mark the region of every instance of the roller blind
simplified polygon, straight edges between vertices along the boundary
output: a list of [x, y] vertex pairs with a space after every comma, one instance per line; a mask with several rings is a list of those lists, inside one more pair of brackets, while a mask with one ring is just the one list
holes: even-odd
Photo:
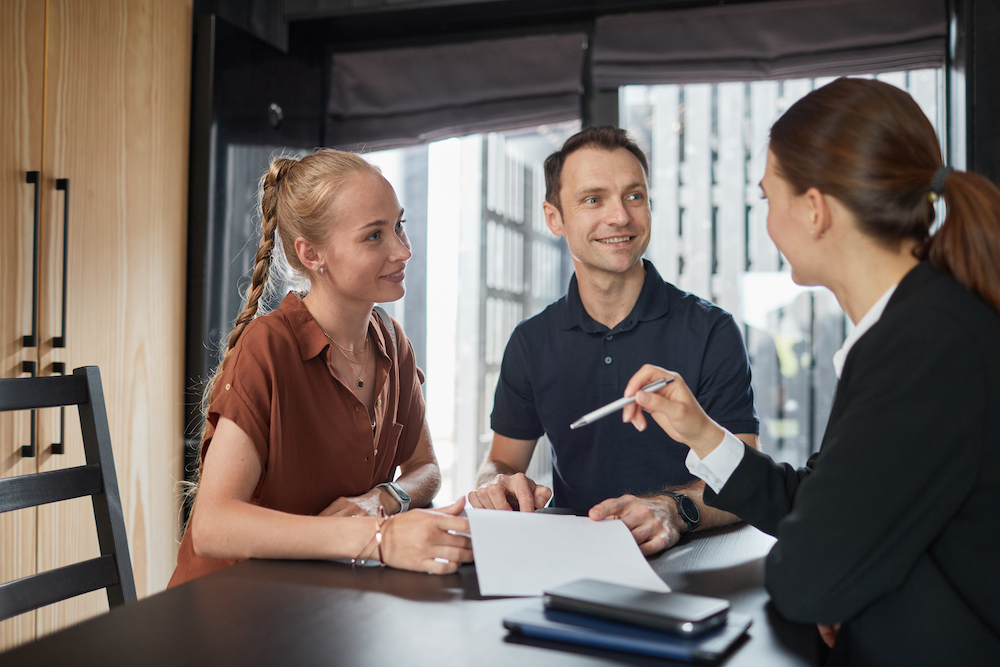
[[629, 84], [690, 83], [848, 75], [941, 66], [945, 58], [947, 31], [945, 0], [784, 0], [686, 10], [651, 12], [598, 18], [593, 45], [593, 74], [596, 87], [607, 89]]
[[324, 144], [347, 149], [382, 149], [489, 130], [495, 131], [579, 118], [583, 70], [586, 41], [585, 35], [576, 33], [336, 54], [332, 58]]

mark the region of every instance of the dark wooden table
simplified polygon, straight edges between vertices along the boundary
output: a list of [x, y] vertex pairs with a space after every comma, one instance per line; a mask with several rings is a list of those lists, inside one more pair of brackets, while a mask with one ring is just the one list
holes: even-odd
[[[501, 621], [504, 616], [526, 606], [541, 604], [537, 598], [484, 598], [479, 595], [474, 565], [463, 566], [456, 574], [440, 577], [384, 568], [352, 568], [341, 563], [251, 560], [126, 606], [0, 655], [2, 667], [57, 665], [101, 666], [260, 665], [455, 666], [668, 665], [681, 663], [548, 642], [509, 639]], [[729, 598], [733, 609], [753, 616], [748, 638], [722, 662], [729, 667], [817, 665], [819, 651], [815, 628], [787, 622], [773, 611], [763, 584], [763, 560], [774, 540], [749, 526], [735, 526], [685, 537], [681, 543], [650, 562], [673, 590]]]

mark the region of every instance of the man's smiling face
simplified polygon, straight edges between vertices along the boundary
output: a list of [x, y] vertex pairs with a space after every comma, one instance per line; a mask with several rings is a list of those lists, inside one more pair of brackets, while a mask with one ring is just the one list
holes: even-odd
[[624, 147], [610, 151], [587, 146], [572, 153], [566, 158], [561, 174], [560, 211], [547, 202], [545, 207], [547, 225], [555, 235], [565, 237], [578, 273], [590, 271], [613, 274], [626, 273], [639, 262], [649, 243], [651, 218], [645, 174], [638, 159]]

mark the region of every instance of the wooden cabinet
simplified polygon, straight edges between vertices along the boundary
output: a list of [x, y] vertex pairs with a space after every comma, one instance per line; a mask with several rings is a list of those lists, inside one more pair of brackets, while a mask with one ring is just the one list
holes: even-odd
[[[191, 0], [104, 0], [72, 1], [0, 0], [0, 241], [0, 326], [4, 377], [19, 377], [31, 363], [41, 376], [88, 364], [101, 367], [137, 592], [140, 597], [163, 589], [174, 566], [178, 533], [178, 480], [182, 479], [183, 365], [191, 31]], [[73, 505], [50, 506], [0, 516], [0, 580], [6, 581], [98, 554], [92, 510], [87, 499]], [[83, 454], [77, 414], [68, 410], [62, 438], [59, 410], [38, 412], [33, 430], [29, 414], [0, 413], [0, 475], [9, 476], [82, 464]], [[86, 618], [108, 608], [103, 590], [0, 623], [0, 650]], [[25, 182], [27, 171], [39, 172], [39, 247], [33, 252], [34, 186]], [[22, 337], [32, 331], [32, 310], [37, 311], [37, 345], [26, 347]], [[22, 456], [22, 445], [31, 444], [34, 433], [35, 457]], [[68, 236], [65, 262], [63, 224], [68, 210]], [[65, 330], [65, 348], [53, 345]], [[62, 440], [65, 454], [52, 445]]]

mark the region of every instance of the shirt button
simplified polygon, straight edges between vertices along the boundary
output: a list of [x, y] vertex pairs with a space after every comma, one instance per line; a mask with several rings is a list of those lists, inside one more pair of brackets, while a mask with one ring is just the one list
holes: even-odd
[[230, 390], [231, 386], [230, 382], [229, 384], [228, 382], [225, 387], [225, 388], [227, 391]]
[[369, 457], [365, 457], [365, 461], [367, 462], [369, 461]]
[[606, 336], [606, 340], [610, 341], [613, 339], [613, 335], [610, 334]]
[[374, 455], [376, 455], [377, 457], [378, 451], [376, 448], [374, 451]]
[[355, 407], [355, 411], [358, 412], [359, 412], [359, 409], [356, 405]]
[[377, 406], [381, 406], [381, 399], [380, 397], [376, 399], [375, 405]]
[[604, 359], [605, 364], [611, 364], [612, 362], [612, 357], [608, 356], [607, 355]]

